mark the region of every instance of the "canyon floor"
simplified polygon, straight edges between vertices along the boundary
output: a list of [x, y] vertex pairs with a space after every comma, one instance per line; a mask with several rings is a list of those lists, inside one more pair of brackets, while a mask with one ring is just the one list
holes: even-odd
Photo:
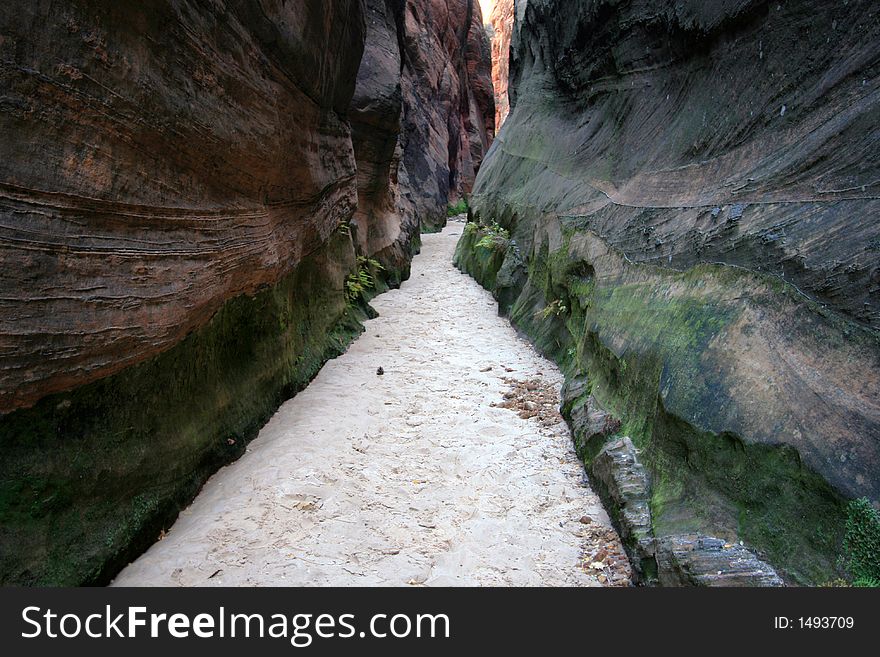
[[344, 355], [327, 363], [308, 388], [281, 406], [240, 460], [217, 472], [165, 535], [115, 579], [114, 585], [198, 586], [209, 585], [450, 585], [579, 586], [628, 584], [629, 568], [618, 539], [573, 450], [568, 429], [556, 412], [561, 374], [497, 315], [495, 302], [487, 292], [452, 266], [452, 255], [463, 224], [453, 220], [442, 233], [423, 236], [422, 252], [413, 260], [411, 280], [371, 301], [378, 314]]

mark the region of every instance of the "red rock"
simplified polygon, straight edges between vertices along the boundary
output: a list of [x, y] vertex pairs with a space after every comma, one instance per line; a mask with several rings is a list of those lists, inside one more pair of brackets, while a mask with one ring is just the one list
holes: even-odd
[[[470, 159], [460, 166], [460, 171], [466, 171], [463, 181], [463, 191], [469, 193], [473, 186], [475, 176], [495, 134], [495, 111], [492, 72], [491, 45], [483, 23], [480, 3], [474, 2], [465, 55], [467, 74], [467, 84], [468, 104], [470, 111], [465, 124], [469, 149], [460, 151], [464, 157]], [[469, 171], [473, 168], [473, 177]]]
[[400, 190], [398, 177], [401, 155], [401, 119], [404, 107], [401, 86], [403, 23], [402, 4], [391, 0], [368, 0], [366, 17], [367, 37], [350, 114], [353, 130], [353, 143], [357, 166], [358, 205], [354, 218], [357, 245], [361, 253], [377, 258], [390, 271], [407, 266], [411, 255], [411, 244], [419, 229], [418, 222], [412, 214], [399, 212]]
[[514, 20], [514, 0], [496, 0], [492, 9], [491, 18], [492, 35], [491, 44], [492, 76], [495, 104], [495, 126], [496, 132], [500, 129], [509, 112], [508, 86], [509, 68], [509, 53]]
[[468, 191], [487, 147], [494, 109], [486, 81], [489, 69], [471, 0], [343, 0], [319, 3], [236, 0], [232, 2], [76, 0], [62, 2], [0, 3], [0, 358], [0, 438], [7, 457], [0, 464], [3, 540], [0, 544], [0, 583], [103, 584], [166, 526], [212, 471], [240, 455], [263, 421], [357, 333], [359, 327], [342, 290], [360, 255], [383, 262], [387, 284], [406, 277], [420, 226], [437, 227], [445, 222], [447, 203]]
[[86, 384], [165, 350], [206, 322], [225, 300], [277, 281], [352, 216], [357, 202], [351, 135], [346, 119], [365, 33], [359, 2], [303, 3], [234, 3], [224, 11], [191, 2], [138, 4], [71, 2], [62, 7], [46, 1], [4, 4], [0, 10], [3, 102], [0, 125], [0, 233], [0, 413], [31, 404], [44, 395]]
[[[75, 1], [58, 10], [46, 1], [0, 7], [2, 70], [5, 101], [0, 117], [0, 133], [14, 136], [0, 146], [0, 344], [0, 413], [31, 405], [47, 394], [72, 389], [114, 373], [164, 351], [207, 322], [226, 300], [276, 282], [354, 217], [359, 249], [405, 273], [420, 223], [432, 229], [444, 224], [447, 204], [469, 190], [490, 138], [493, 111], [478, 5], [469, 0], [427, 0], [326, 3], [236, 3], [226, 10], [186, 3], [130, 8]], [[366, 29], [371, 36], [358, 79]]]

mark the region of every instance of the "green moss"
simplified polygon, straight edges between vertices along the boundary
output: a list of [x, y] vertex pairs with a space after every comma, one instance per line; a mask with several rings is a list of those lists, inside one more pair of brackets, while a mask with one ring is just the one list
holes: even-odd
[[347, 272], [356, 266], [349, 238], [340, 234], [319, 254], [305, 258], [294, 271], [274, 286], [229, 300], [206, 325], [168, 351], [117, 374], [66, 393], [49, 396], [30, 409], [19, 410], [0, 418], [0, 443], [4, 456], [0, 466], [0, 581], [7, 584], [70, 585], [105, 582], [168, 527], [213, 471], [242, 454], [246, 445], [281, 402], [305, 386], [328, 358], [339, 355], [361, 330], [367, 307], [347, 304], [342, 285]]
[[[704, 425], [703, 415], [726, 403], [718, 373], [706, 358], [708, 344], [738, 316], [735, 308], [687, 294], [686, 282], [678, 281], [675, 296], [665, 283], [628, 284], [597, 291], [586, 314], [590, 330], [585, 333], [583, 351], [586, 368], [594, 376], [594, 393], [603, 405], [625, 421], [622, 429], [643, 451], [643, 459], [652, 476], [652, 515], [656, 535], [698, 532], [746, 542], [793, 580], [804, 584], [825, 581], [836, 576], [835, 557], [840, 542], [843, 500], [822, 478], [803, 466], [792, 447], [746, 444], [730, 433], [718, 435], [696, 428]], [[689, 410], [687, 421], [667, 413], [668, 405]], [[616, 353], [608, 345], [625, 345], [625, 350]]]
[[652, 475], [652, 508], [656, 535], [692, 532], [709, 533], [732, 541], [742, 540], [795, 582], [806, 584], [827, 581], [837, 576], [836, 559], [843, 528], [844, 501], [824, 479], [802, 464], [796, 451], [789, 446], [745, 443], [732, 434], [714, 434], [697, 430], [691, 424], [664, 412], [661, 406], [655, 417], [647, 449], [643, 453], [644, 460]]

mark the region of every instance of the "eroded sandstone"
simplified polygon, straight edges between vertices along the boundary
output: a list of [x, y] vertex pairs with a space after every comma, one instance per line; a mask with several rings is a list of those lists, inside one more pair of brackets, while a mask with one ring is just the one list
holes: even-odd
[[482, 29], [479, 3], [470, 0], [407, 0], [405, 7], [404, 69], [401, 83], [406, 110], [403, 119], [401, 183], [407, 188], [403, 198], [404, 210], [418, 216], [423, 229], [435, 231], [445, 224], [448, 204], [471, 190], [477, 169], [494, 133], [494, 109], [491, 88], [491, 64], [488, 59], [480, 64], [477, 60], [487, 49], [485, 33]]

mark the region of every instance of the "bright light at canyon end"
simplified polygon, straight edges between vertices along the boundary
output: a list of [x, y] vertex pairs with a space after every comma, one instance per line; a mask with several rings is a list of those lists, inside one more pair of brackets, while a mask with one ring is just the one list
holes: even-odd
[[490, 24], [491, 13], [495, 3], [494, 0], [480, 0], [480, 5], [484, 24]]

